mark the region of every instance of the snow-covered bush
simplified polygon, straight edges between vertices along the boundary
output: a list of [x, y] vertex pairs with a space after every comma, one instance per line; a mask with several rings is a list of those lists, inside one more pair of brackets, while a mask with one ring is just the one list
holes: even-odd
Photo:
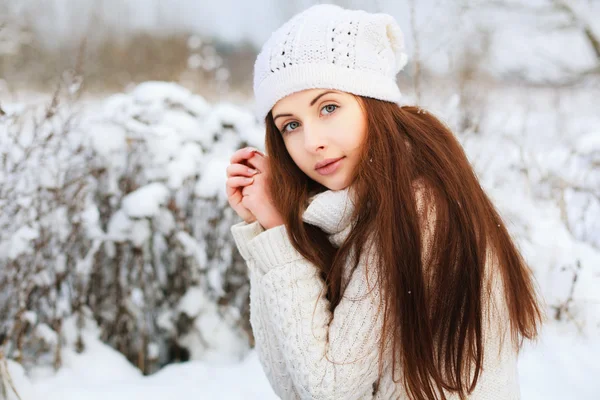
[[65, 316], [78, 313], [84, 304], [85, 286], [80, 268], [93, 253], [95, 246], [85, 231], [85, 224], [82, 219], [90, 200], [89, 183], [90, 171], [88, 163], [93, 153], [83, 145], [83, 138], [73, 131], [78, 123], [71, 103], [59, 104], [61, 95], [58, 91], [49, 106], [14, 109], [0, 119], [0, 233], [0, 335], [5, 355], [24, 363], [37, 361], [48, 356], [56, 365], [58, 354], [54, 352], [61, 345], [56, 336], [61, 332], [61, 321]]
[[[597, 336], [600, 325], [600, 292], [596, 289], [600, 283], [600, 138], [593, 107], [588, 107], [589, 99], [595, 97], [594, 90], [533, 91], [529, 94], [519, 90], [506, 89], [487, 96], [477, 110], [477, 127], [458, 135], [484, 187], [500, 211], [525, 258], [533, 270], [546, 306], [549, 320], [557, 320], [575, 326], [580, 334]], [[462, 103], [455, 99], [445, 106], [450, 125], [461, 126], [463, 110], [456, 106]]]
[[[175, 359], [240, 359], [252, 342], [248, 314], [248, 285], [245, 266], [229, 234], [229, 227], [237, 221], [225, 197], [225, 168], [233, 151], [245, 145], [261, 146], [261, 132], [251, 114], [231, 104], [211, 106], [202, 98], [174, 84], [146, 81], [128, 94], [115, 94], [98, 107], [90, 107], [79, 113], [61, 104], [57, 96], [52, 109], [11, 110], [2, 118], [0, 150], [4, 158], [0, 175], [0, 287], [1, 331], [6, 355], [26, 365], [43, 362], [60, 365], [60, 348], [65, 339], [62, 330], [64, 319], [75, 315], [82, 327], [87, 319], [98, 325], [100, 338], [126, 355], [146, 374]], [[71, 343], [80, 350], [86, 346], [81, 338]]]
[[209, 106], [203, 99], [176, 85], [157, 82], [145, 82], [127, 95], [115, 95], [106, 101], [102, 112], [87, 120], [84, 129], [90, 137], [92, 146], [99, 155], [99, 166], [106, 167], [96, 180], [97, 228], [106, 233], [105, 255], [111, 268], [99, 271], [90, 304], [104, 333], [103, 339], [120, 349], [138, 348], [162, 363], [181, 356], [168, 353], [179, 347], [186, 348], [192, 358], [209, 358], [215, 351], [222, 358], [225, 352], [238, 359], [247, 347], [249, 336], [246, 269], [234, 248], [228, 229], [237, 217], [227, 205], [224, 187], [225, 169], [234, 150], [247, 144], [260, 146], [261, 134], [251, 114], [232, 105]]

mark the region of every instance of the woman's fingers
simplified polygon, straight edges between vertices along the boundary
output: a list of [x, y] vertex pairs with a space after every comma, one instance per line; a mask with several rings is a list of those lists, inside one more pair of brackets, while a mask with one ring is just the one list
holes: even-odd
[[236, 176], [236, 175], [240, 175], [248, 177], [251, 177], [257, 173], [259, 172], [255, 169], [242, 164], [237, 163], [235, 164], [230, 164], [226, 169], [227, 177]]
[[230, 160], [231, 164], [242, 163], [250, 158], [256, 153], [264, 156], [262, 153], [255, 148], [251, 147], [245, 147], [234, 152]]
[[255, 153], [248, 161], [249, 165], [262, 172], [263, 172], [267, 171], [268, 167], [268, 161], [266, 157], [257, 153]]
[[235, 176], [233, 177], [229, 177], [226, 182], [227, 192], [228, 196], [229, 196], [233, 195], [238, 188], [246, 186], [251, 184], [255, 180], [252, 178], [245, 177], [239, 176]]
[[241, 217], [247, 222], [255, 221], [256, 217], [252, 213], [243, 203], [245, 190], [254, 183], [254, 175], [260, 172], [248, 165], [248, 160], [252, 158], [265, 157], [262, 153], [256, 149], [251, 147], [246, 147], [235, 152], [231, 157], [231, 163], [226, 170], [227, 177], [226, 186], [226, 190], [229, 203], [237, 213]]
[[231, 164], [226, 168], [227, 176], [226, 185], [228, 197], [233, 196], [238, 188], [247, 185], [251, 184], [253, 180], [252, 176], [259, 172], [253, 169], [241, 164]]
[[241, 189], [241, 193], [243, 197], [248, 195], [249, 193], [249, 186], [247, 186]]

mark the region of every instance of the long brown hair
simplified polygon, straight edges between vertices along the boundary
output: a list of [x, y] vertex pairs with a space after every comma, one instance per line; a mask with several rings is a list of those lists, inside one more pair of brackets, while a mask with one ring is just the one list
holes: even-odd
[[[483, 324], [486, 293], [486, 260], [490, 249], [496, 257], [510, 323], [511, 338], [520, 346], [524, 338], [536, 338], [542, 317], [531, 273], [511, 238], [498, 212], [482, 188], [462, 148], [450, 129], [429, 112], [424, 113], [418, 108], [357, 96], [367, 119], [367, 133], [361, 157], [352, 182], [355, 198], [354, 224], [350, 234], [340, 248], [335, 248], [319, 228], [303, 222], [302, 215], [310, 196], [326, 189], [303, 173], [292, 160], [270, 113], [266, 117], [266, 144], [273, 182], [286, 182], [270, 186], [275, 207], [281, 212], [295, 248], [306, 258], [319, 267], [327, 288], [327, 295], [333, 311], [342, 296], [342, 270], [352, 248], [357, 250], [360, 258], [361, 246], [371, 238], [377, 257], [384, 301], [384, 338], [386, 329], [393, 333], [394, 366], [398, 354], [407, 393], [414, 399], [446, 399], [444, 391], [456, 392], [463, 399], [475, 388], [483, 363]], [[422, 239], [424, 215], [430, 215], [425, 210], [435, 210], [435, 224], [429, 245]], [[414, 189], [417, 181], [425, 188], [426, 208], [420, 207]], [[380, 372], [384, 346], [382, 342], [380, 357]]]

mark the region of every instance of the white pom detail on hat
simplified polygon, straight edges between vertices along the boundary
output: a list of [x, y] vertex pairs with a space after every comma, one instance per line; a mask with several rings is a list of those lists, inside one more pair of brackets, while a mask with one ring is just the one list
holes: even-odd
[[319, 4], [308, 8], [294, 16], [271, 34], [259, 53], [254, 64], [253, 84], [255, 99], [255, 115], [262, 121], [278, 100], [297, 91], [314, 88], [331, 89], [398, 103], [402, 95], [396, 83], [396, 75], [408, 63], [403, 34], [395, 19], [388, 14], [346, 9], [332, 4]]

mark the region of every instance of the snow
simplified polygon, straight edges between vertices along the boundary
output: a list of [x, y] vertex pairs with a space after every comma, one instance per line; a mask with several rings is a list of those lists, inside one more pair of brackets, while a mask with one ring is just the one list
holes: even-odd
[[[88, 281], [94, 256], [104, 246], [109, 257], [114, 255], [115, 243], [129, 243], [140, 250], [152, 240], [157, 254], [170, 251], [164, 237], [172, 236], [184, 256], [192, 260], [193, 274], [204, 273], [204, 280], [189, 287], [173, 308], [156, 309], [156, 325], [189, 351], [190, 361], [169, 365], [145, 377], [122, 354], [98, 340], [100, 328], [92, 325], [83, 332], [84, 350], [79, 354], [74, 349], [79, 335], [74, 318], [67, 319], [63, 330], [62, 367], [56, 372], [46, 365], [26, 369], [9, 359], [7, 366], [23, 400], [99, 398], [132, 399], [186, 398], [263, 399], [275, 398], [254, 350], [248, 350], [247, 337], [235, 324], [241, 313], [236, 307], [218, 307], [211, 295], [223, 296], [225, 283], [222, 266], [207, 258], [207, 243], [180, 227], [179, 216], [166, 207], [172, 197], [181, 208], [188, 194], [198, 197], [204, 218], [213, 218], [217, 205], [226, 202], [224, 179], [229, 156], [242, 142], [261, 148], [262, 130], [249, 111], [233, 104], [208, 105], [202, 98], [170, 83], [149, 82], [136, 87], [128, 94], [114, 94], [93, 111], [88, 110], [81, 129], [87, 129], [89, 144], [107, 172], [105, 194], [119, 195], [118, 179], [131, 167], [132, 146], [140, 146], [143, 183], [119, 200], [111, 199], [116, 210], [109, 218], [104, 232], [99, 207], [91, 198], [71, 222], [81, 222], [91, 241], [76, 264], [83, 283]], [[556, 111], [548, 108], [543, 91], [536, 97], [505, 89], [483, 102], [479, 133], [466, 132], [458, 136], [486, 191], [500, 211], [536, 277], [537, 284], [545, 301], [548, 319], [538, 343], [526, 343], [518, 362], [523, 400], [575, 398], [593, 400], [600, 393], [599, 364], [600, 293], [597, 289], [600, 275], [600, 204], [593, 194], [597, 190], [600, 176], [596, 167], [600, 153], [600, 141], [592, 109], [583, 107], [590, 99], [574, 96], [561, 112], [578, 109], [578, 118], [563, 121], [562, 130], [557, 128]], [[23, 224], [7, 241], [0, 241], [1, 256], [15, 259], [31, 251], [31, 242], [39, 236], [37, 225]], [[35, 336], [49, 347], [59, 343], [58, 334], [32, 310], [22, 316], [35, 327]], [[429, 107], [452, 126], [463, 102], [459, 95], [448, 95], [444, 104], [432, 101]], [[30, 278], [40, 287], [52, 285], [54, 272], [67, 273], [65, 255], [57, 256], [53, 270], [41, 270]], [[145, 293], [139, 286], [131, 286], [125, 305], [137, 317], [147, 305]], [[64, 207], [58, 207], [41, 222], [56, 225], [56, 237], [67, 237], [64, 225], [69, 223]], [[165, 350], [159, 342], [151, 341], [147, 344], [148, 360], [159, 359]], [[57, 300], [57, 312], [68, 314], [70, 306], [65, 297]], [[192, 320], [186, 331], [177, 335], [181, 314]], [[156, 272], [157, 282], [165, 282], [167, 272], [160, 267]], [[16, 199], [23, 208], [32, 205], [32, 198]], [[560, 322], [554, 319], [559, 309], [563, 313]], [[520, 102], [524, 106], [513, 108], [513, 102]]]
[[68, 364], [57, 374], [50, 378], [28, 379], [18, 364], [10, 362], [9, 368], [17, 386], [22, 400], [34, 400], [38, 399], [51, 400], [102, 400], [109, 398], [116, 400], [162, 400], [167, 398], [186, 399], [247, 399], [266, 400], [278, 398], [272, 391], [262, 371], [256, 354], [252, 351], [242, 362], [210, 366], [205, 363], [195, 361], [179, 364], [169, 365], [157, 373], [146, 377], [141, 376], [136, 369], [129, 364], [110, 348], [101, 344], [96, 344], [86, 353], [69, 357]]
[[114, 214], [113, 214], [108, 224], [107, 235], [114, 241], [125, 241], [129, 237], [131, 229], [132, 222], [123, 210], [119, 210]]
[[201, 178], [196, 185], [195, 194], [200, 197], [209, 198], [216, 197], [224, 199], [227, 195], [224, 183], [225, 171], [226, 168], [229, 164], [229, 156], [226, 154], [212, 156], [204, 167], [204, 172]]
[[[110, 398], [116, 400], [176, 398], [180, 400], [211, 399], [276, 399], [262, 370], [255, 351], [250, 351], [242, 361], [229, 363], [219, 362], [210, 363], [194, 361], [170, 365], [153, 375], [144, 377], [115, 350], [97, 341], [89, 341], [83, 354], [65, 353], [65, 367], [55, 374], [45, 371], [36, 371], [37, 376], [27, 377], [20, 365], [9, 360], [9, 370], [23, 400], [76, 400], [83, 399], [90, 400]], [[551, 324], [545, 330], [538, 344], [526, 345], [519, 359], [519, 367], [522, 396], [524, 400], [567, 399], [594, 400], [600, 392], [600, 381], [592, 378], [600, 375], [600, 366], [596, 360], [600, 350], [600, 342], [591, 338], [575, 337], [571, 332]]]
[[186, 294], [180, 301], [179, 306], [179, 310], [191, 317], [194, 317], [200, 314], [200, 313], [208, 302], [209, 302], [202, 288], [197, 287], [193, 287], [188, 290]]
[[600, 341], [595, 337], [583, 337], [576, 335], [571, 331], [555, 325], [547, 325], [538, 343], [527, 345], [520, 356], [519, 367], [522, 399], [527, 400], [564, 399], [579, 399], [592, 400], [597, 399], [600, 392], [600, 382], [597, 378], [600, 374], [600, 365], [597, 359], [600, 352]]
[[233, 361], [241, 359], [247, 351], [245, 346], [241, 345], [240, 336], [241, 332], [232, 328], [224, 319], [213, 302], [207, 297], [205, 291], [200, 287], [190, 287], [176, 309], [195, 319], [194, 325], [195, 329], [184, 335], [178, 342], [191, 350], [190, 358], [194, 360], [204, 360], [218, 363], [227, 360]]
[[26, 320], [29, 324], [34, 325], [37, 321], [37, 316], [35, 312], [31, 311], [26, 311], [23, 315], [22, 317], [25, 322]]
[[206, 101], [199, 97], [194, 95], [188, 90], [178, 85], [171, 83], [159, 81], [150, 81], [138, 84], [131, 94], [136, 102], [149, 106], [166, 103], [172, 106], [178, 105], [192, 111], [195, 116], [202, 117], [209, 111], [210, 106]]
[[595, 132], [590, 132], [581, 136], [577, 141], [575, 148], [578, 153], [585, 155], [589, 155], [600, 152], [600, 131], [593, 131]]
[[135, 218], [152, 217], [158, 214], [161, 206], [165, 205], [171, 193], [165, 185], [155, 182], [140, 188], [130, 193], [123, 198], [123, 211], [130, 217]]
[[160, 347], [155, 343], [149, 343], [148, 346], [148, 358], [151, 359], [157, 359], [159, 355], [160, 351]]
[[161, 209], [156, 217], [155, 223], [157, 228], [159, 232], [163, 233], [165, 235], [169, 235], [175, 228], [175, 221], [173, 215], [165, 209]]
[[90, 143], [98, 155], [104, 159], [104, 164], [108, 166], [108, 172], [111, 178], [109, 181], [111, 183], [109, 193], [116, 193], [118, 189], [115, 177], [125, 170], [127, 159], [127, 149], [126, 132], [122, 127], [112, 123], [94, 123], [89, 126], [84, 128], [89, 132]]
[[181, 187], [186, 179], [194, 177], [197, 172], [199, 160], [202, 158], [202, 150], [197, 144], [191, 143], [187, 143], [180, 147], [179, 153], [171, 163], [167, 166], [167, 172], [169, 177], [168, 184], [167, 184], [169, 188], [174, 189]]
[[[202, 97], [174, 83], [149, 81], [92, 103], [85, 110], [67, 147], [74, 150], [80, 143], [95, 156], [88, 158], [73, 157], [67, 152], [39, 151], [22, 175], [9, 175], [0, 167], [0, 189], [7, 185], [25, 193], [42, 188], [54, 190], [66, 182], [67, 172], [83, 170], [89, 164], [101, 178], [89, 181], [91, 189], [78, 200], [78, 213], [56, 204], [44, 215], [38, 215], [35, 197], [27, 194], [0, 200], [0, 207], [15, 206], [0, 215], [0, 261], [47, 267], [27, 269], [17, 280], [33, 285], [32, 296], [47, 289], [49, 294], [33, 300], [46, 306], [25, 311], [19, 318], [31, 325], [35, 346], [53, 350], [61, 343], [62, 368], [55, 372], [47, 358], [34, 359], [40, 365], [5, 360], [22, 400], [97, 399], [275, 399], [255, 352], [249, 348], [249, 335], [238, 326], [243, 310], [245, 269], [233, 268], [233, 247], [228, 229], [234, 219], [226, 204], [225, 170], [232, 152], [243, 145], [264, 147], [263, 129], [248, 108], [225, 101], [211, 105]], [[600, 136], [597, 106], [598, 91], [592, 87], [511, 87], [510, 79], [520, 75], [534, 81], [560, 80], [571, 71], [588, 70], [594, 61], [588, 44], [572, 26], [549, 33], [540, 27], [566, 22], [557, 14], [541, 15], [482, 7], [470, 9], [458, 18], [450, 1], [441, 8], [425, 2], [432, 12], [416, 15], [421, 30], [423, 66], [443, 77], [465, 58], [465, 48], [484, 50], [480, 62], [494, 76], [508, 81], [488, 92], [483, 82], [474, 99], [454, 86], [434, 83], [423, 89], [422, 103], [459, 132], [458, 136], [484, 187], [501, 214], [535, 275], [548, 318], [538, 343], [526, 343], [518, 362], [523, 400], [583, 399], [596, 400], [600, 397], [600, 290]], [[112, 321], [117, 307], [124, 305], [130, 317], [123, 322], [137, 339], [142, 329], [150, 329], [146, 358], [159, 364], [169, 350], [165, 344], [174, 342], [189, 352], [190, 361], [168, 365], [146, 377], [126, 357], [101, 341], [102, 328], [93, 324], [93, 317]], [[94, 272], [121, 285], [125, 302], [92, 311], [72, 309], [74, 300], [83, 294], [70, 287], [102, 285], [102, 280], [91, 281]], [[0, 153], [15, 164], [26, 155], [21, 148], [33, 140], [32, 122], [27, 122], [18, 147], [9, 141], [9, 129], [0, 131]], [[207, 54], [192, 54], [187, 62], [193, 67], [219, 64]], [[160, 297], [173, 274], [180, 278], [181, 292]], [[407, 26], [406, 4], [389, 2], [389, 9]], [[1, 103], [8, 117], [25, 113], [26, 104]], [[126, 270], [132, 249], [143, 255], [141, 268]], [[52, 292], [58, 277], [75, 271], [77, 278]], [[224, 307], [219, 304], [233, 283], [239, 297]], [[187, 43], [191, 50], [202, 48], [202, 38], [192, 35]], [[489, 44], [472, 39], [479, 29], [488, 31]], [[576, 7], [578, 17], [596, 23], [594, 11], [587, 15]], [[64, 321], [59, 335], [51, 322], [55, 317]], [[49, 246], [34, 252], [34, 243], [49, 242]], [[0, 293], [0, 300], [9, 299], [14, 293]], [[81, 354], [75, 350], [80, 339], [84, 345]], [[412, 48], [411, 35], [406, 30], [407, 46]], [[132, 340], [134, 347], [143, 349], [143, 342]], [[225, 78], [229, 71], [222, 69], [216, 75]], [[103, 294], [111, 300], [113, 289]], [[77, 316], [86, 322], [80, 329]], [[57, 124], [51, 120], [48, 132]], [[6, 367], [0, 359], [0, 373]]]
[[36, 336], [40, 337], [45, 343], [52, 345], [56, 345], [58, 342], [58, 334], [47, 325], [45, 324], [39, 324], [36, 328]]
[[[207, 258], [207, 242], [196, 240], [194, 233], [181, 229], [178, 216], [166, 207], [172, 195], [181, 206], [189, 190], [201, 201], [200, 212], [211, 219], [217, 204], [225, 203], [225, 170], [231, 153], [242, 141], [261, 149], [261, 130], [249, 111], [232, 104], [207, 105], [201, 98], [171, 84], [154, 82], [138, 86], [129, 95], [115, 94], [82, 122], [90, 136], [89, 142], [108, 172], [106, 193], [119, 194], [117, 178], [126, 172], [133, 143], [145, 143], [146, 183], [124, 195], [103, 231], [99, 206], [90, 199], [72, 222], [81, 222], [91, 241], [76, 266], [84, 283], [88, 279], [94, 255], [105, 245], [108, 256], [114, 255], [114, 243], [128, 243], [140, 249], [152, 240], [157, 253], [170, 251], [164, 237], [172, 236], [184, 256], [192, 260], [193, 274], [204, 273], [204, 280], [189, 287], [173, 308], [156, 309], [156, 325], [189, 351], [190, 361], [168, 365], [146, 377], [120, 353], [99, 340], [100, 328], [91, 323], [80, 333], [73, 316], [66, 320], [63, 328], [62, 367], [55, 372], [46, 364], [25, 369], [10, 359], [6, 362], [22, 400], [61, 399], [154, 399], [173, 398], [275, 399], [255, 352], [248, 349], [246, 334], [236, 327], [241, 311], [235, 307], [218, 307], [211, 295], [223, 296], [225, 283], [222, 266]], [[591, 104], [587, 96], [573, 96], [561, 112], [578, 109], [578, 118], [564, 120], [560, 130], [543, 94], [526, 96], [506, 88], [479, 105], [483, 110], [478, 133], [466, 131], [458, 137], [488, 194], [499, 209], [526, 260], [530, 263], [546, 306], [547, 320], [537, 343], [526, 343], [519, 358], [519, 373], [523, 400], [573, 399], [596, 400], [600, 391], [600, 364], [596, 361], [600, 352], [600, 293], [597, 289], [600, 277], [600, 204], [595, 196], [600, 179], [597, 163], [600, 156], [600, 143], [592, 108], [581, 108], [583, 104]], [[1, 255], [15, 259], [31, 250], [31, 242], [40, 235], [35, 225], [23, 225], [7, 240], [0, 243]], [[56, 346], [60, 337], [35, 311], [27, 311], [22, 318], [35, 326], [35, 336], [47, 346]], [[432, 101], [429, 107], [452, 126], [460, 113], [461, 97], [449, 94], [444, 104]], [[67, 273], [65, 256], [57, 256], [53, 270], [41, 270], [30, 278], [41, 287], [53, 284], [52, 272]], [[125, 305], [137, 317], [147, 305], [145, 292], [138, 286], [131, 286]], [[42, 223], [68, 224], [65, 209], [58, 207]], [[153, 339], [147, 344], [148, 360], [159, 360], [165, 349]], [[57, 312], [67, 314], [71, 308], [65, 297], [57, 300]], [[186, 331], [177, 335], [181, 314], [192, 320]], [[156, 281], [165, 282], [166, 270], [157, 269]], [[83, 353], [74, 351], [79, 336], [84, 340]], [[19, 198], [22, 208], [31, 204], [31, 198]], [[57, 227], [58, 238], [69, 232]], [[516, 109], [512, 108], [514, 101], [524, 104]], [[561, 320], [554, 319], [560, 310]]]
[[206, 253], [205, 248], [186, 232], [181, 231], [176, 234], [177, 239], [183, 248], [184, 254], [188, 256], [192, 257], [196, 260], [197, 264], [200, 269], [205, 269], [207, 262], [205, 255]]
[[129, 238], [131, 242], [134, 247], [138, 248], [142, 247], [147, 240], [151, 237], [152, 233], [150, 226], [150, 222], [145, 219], [143, 220], [135, 220], [132, 225], [132, 227]]
[[17, 230], [14, 234], [10, 241], [0, 244], [0, 257], [2, 258], [15, 259], [22, 254], [31, 251], [31, 241], [39, 237], [39, 233], [36, 228], [28, 226], [24, 226]]

